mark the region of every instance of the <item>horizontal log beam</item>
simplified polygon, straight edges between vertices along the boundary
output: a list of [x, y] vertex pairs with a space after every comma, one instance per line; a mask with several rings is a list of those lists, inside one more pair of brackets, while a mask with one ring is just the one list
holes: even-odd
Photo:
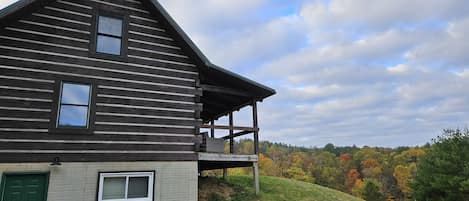
[[243, 131], [236, 133], [231, 136], [227, 135], [229, 136], [226, 136], [222, 137], [222, 139], [227, 140], [227, 139], [234, 138], [249, 134], [255, 132], [253, 131]]
[[260, 130], [258, 129], [260, 128], [246, 127], [241, 127], [237, 126], [229, 127], [231, 126], [214, 125], [210, 125], [204, 124], [203, 126], [202, 124], [200, 128], [216, 129], [227, 130], [235, 130], [250, 131], [252, 132]]

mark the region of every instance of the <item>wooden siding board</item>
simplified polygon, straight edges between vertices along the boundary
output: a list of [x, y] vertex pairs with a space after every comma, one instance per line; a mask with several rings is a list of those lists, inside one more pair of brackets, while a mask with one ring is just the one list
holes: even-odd
[[30, 111], [11, 110], [8, 110], [0, 108], [0, 117], [4, 117], [21, 118], [31, 118], [46, 119], [50, 119], [50, 112], [46, 112]]
[[62, 154], [36, 154], [28, 153], [30, 154], [20, 153], [15, 153], [11, 154], [2, 154], [2, 157], [0, 157], [0, 162], [4, 163], [29, 162], [52, 162], [55, 157], [59, 157], [62, 162], [104, 162], [127, 161], [193, 161], [197, 160], [197, 154], [148, 154], [144, 153], [134, 154]]
[[[92, 14], [87, 12], [83, 13], [80, 11], [76, 12], [82, 14], [91, 15], [88, 17], [81, 15], [77, 15], [64, 12], [61, 12], [56, 10], [43, 8], [44, 9], [39, 10], [37, 13], [51, 16], [64, 18], [68, 19], [82, 22], [91, 23], [92, 18]], [[71, 23], [70, 23], [67, 25], [62, 22], [55, 22], [56, 20], [54, 21], [49, 21], [54, 23], [51, 24], [61, 24], [64, 26], [75, 26], [75, 24]], [[41, 19], [41, 21], [46, 21], [51, 19]], [[53, 5], [51, 6], [48, 7], [56, 8]], [[90, 26], [86, 27], [89, 31], [89, 27]], [[64, 11], [68, 11], [68, 9], [67, 9]]]
[[[157, 23], [150, 21], [151, 19], [155, 19], [153, 18], [151, 18], [143, 17], [139, 15], [131, 15], [129, 19], [131, 20], [128, 22], [138, 24], [146, 26], [161, 28], [163, 29], [159, 23]], [[140, 18], [143, 18], [150, 19], [150, 20], [145, 20]], [[170, 37], [168, 34], [167, 37]]]
[[12, 132], [0, 131], [0, 139], [22, 139], [45, 140], [78, 140], [101, 141], [126, 141], [133, 142], [137, 141], [148, 142], [166, 142], [173, 143], [177, 142], [184, 143], [190, 143], [197, 142], [197, 139], [193, 136], [194, 137], [178, 136], [160, 136], [138, 135], [124, 135], [110, 134], [106, 135], [96, 134], [85, 135], [79, 134], [55, 134], [32, 132], [24, 132], [20, 133], [16, 132]]
[[98, 94], [105, 94], [122, 96], [126, 96], [142, 98], [149, 98], [160, 99], [178, 101], [190, 102], [194, 103], [195, 101], [195, 97], [179, 96], [173, 95], [159, 94], [158, 91], [154, 91], [154, 93], [137, 92], [133, 91], [108, 89], [99, 88], [98, 86]]
[[[15, 80], [15, 77], [24, 77], [16, 75], [10, 79], [0, 77], [0, 83], [2, 83], [1, 87], [2, 86], [8, 86], [17, 87], [30, 88], [39, 89], [52, 90], [54, 86], [54, 83], [46, 83], [33, 81], [21, 80]], [[4, 76], [6, 75], [2, 73], [4, 72], [0, 70], [1, 73], [0, 76]]]
[[[129, 57], [127, 62], [131, 62], [143, 65], [147, 65], [151, 66], [152, 65], [167, 68], [178, 70], [191, 72], [196, 73], [197, 71], [197, 67], [195, 66], [187, 66], [183, 65], [166, 63], [155, 61], [139, 59], [137, 59]], [[129, 45], [133, 43], [129, 41]]]
[[30, 40], [43, 42], [52, 43], [59, 45], [63, 45], [81, 48], [88, 49], [89, 45], [89, 43], [85, 42], [81, 42], [64, 39], [56, 38], [45, 36], [39, 35], [20, 32], [11, 30], [5, 30], [7, 29], [3, 30], [2, 31], [2, 36], [6, 36], [16, 38]]
[[24, 91], [8, 89], [0, 89], [0, 96], [14, 97], [27, 98], [43, 99], [52, 100], [52, 93], [36, 92], [28, 91]]
[[[74, 55], [83, 56], [87, 56], [88, 54], [88, 49], [85, 50], [87, 51], [79, 51], [62, 47], [50, 46], [52, 45], [39, 44], [29, 43], [12, 39], [3, 39], [0, 43], [2, 45], [10, 47], [23, 48], [27, 48], [27, 49], [43, 51], [60, 53], [69, 54], [73, 52]], [[69, 46], [72, 48], [75, 46]]]
[[96, 117], [96, 121], [99, 122], [113, 122], [132, 123], [153, 124], [171, 125], [190, 126], [197, 126], [201, 124], [201, 122], [193, 120], [183, 120], [165, 119], [161, 118], [157, 119], [142, 118], [130, 117], [123, 117], [107, 116], [97, 115]]
[[68, 5], [63, 3], [58, 2], [54, 2], [47, 6], [55, 8], [57, 8], [68, 11], [76, 12], [86, 14], [92, 15], [93, 14], [91, 9], [87, 9], [82, 7]]
[[0, 102], [0, 106], [3, 107], [14, 107], [27, 108], [46, 109], [51, 109], [51, 103], [49, 102], [45, 102], [29, 101], [25, 101], [9, 100], [1, 99]]
[[39, 122], [21, 121], [14, 121], [0, 120], [0, 128], [14, 128], [25, 129], [23, 128], [32, 129], [48, 129], [49, 127], [49, 122]]
[[65, 36], [79, 39], [89, 41], [90, 37], [90, 34], [81, 33], [70, 31], [58, 29], [47, 27], [29, 24], [25, 24], [19, 22], [7, 27], [10, 27], [18, 29], [22, 29], [37, 32], [51, 34]]
[[194, 151], [194, 145], [158, 145], [136, 144], [98, 144], [84, 143], [80, 144], [64, 143], [46, 143], [24, 142], [19, 143], [15, 142], [0, 142], [0, 150], [4, 149], [5, 150], [96, 150], [119, 151], [126, 151], [124, 150], [133, 151]]
[[182, 51], [182, 50], [166, 48], [152, 45], [147, 44], [138, 42], [130, 41], [128, 41], [129, 47], [133, 47], [143, 49], [151, 50], [156, 51], [165, 52], [178, 55], [185, 55]]
[[194, 113], [192, 112], [184, 112], [168, 111], [158, 110], [160, 111], [155, 110], [135, 109], [124, 108], [112, 107], [97, 106], [96, 111], [99, 112], [112, 112], [124, 114], [132, 114], [147, 115], [166, 116], [173, 117], [190, 118], [194, 117]]
[[137, 55], [137, 56], [150, 58], [157, 59], [162, 59], [174, 62], [189, 63], [190, 63], [190, 59], [188, 58], [184, 58], [171, 56], [155, 53], [148, 52], [136, 50], [134, 49], [129, 49], [129, 52], [128, 50], [129, 55]]
[[[136, 32], [146, 34], [146, 33], [138, 31], [135, 31], [131, 30], [129, 33], [129, 38], [132, 39], [149, 42], [165, 45], [178, 47], [176, 43], [175, 45], [175, 42], [168, 40], [163, 39], [155, 37], [151, 37], [140, 34], [136, 34], [132, 32]], [[160, 34], [156, 34], [153, 33], [148, 35], [154, 35], [158, 36]], [[166, 36], [161, 36], [164, 37], [168, 37]], [[131, 29], [133, 29], [133, 27], [131, 26], [132, 27]]]
[[100, 125], [96, 124], [95, 126], [95, 130], [98, 131], [109, 131], [130, 132], [134, 132], [155, 133], [164, 133], [183, 134], [193, 134], [195, 133], [195, 129], [181, 128], [168, 128], [148, 127], [127, 126], [119, 125]]
[[99, 94], [96, 100], [98, 104], [99, 103], [118, 104], [119, 104], [150, 107], [167, 108], [175, 109], [192, 110], [201, 110], [201, 108], [197, 105], [184, 104], [174, 103], [157, 102], [151, 101], [131, 100], [127, 99], [110, 98], [104, 97], [99, 97]]

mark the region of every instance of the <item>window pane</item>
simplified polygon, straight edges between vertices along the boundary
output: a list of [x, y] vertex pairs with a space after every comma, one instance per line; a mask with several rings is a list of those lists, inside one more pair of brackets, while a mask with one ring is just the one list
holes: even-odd
[[104, 177], [103, 188], [102, 198], [103, 200], [114, 199], [124, 199], [125, 197], [125, 192], [126, 178], [124, 177], [106, 177], [105, 179]]
[[63, 83], [62, 90], [62, 92], [61, 103], [66, 104], [88, 105], [89, 105], [90, 91], [90, 86], [88, 85], [73, 84], [67, 83]]
[[110, 37], [106, 36], [98, 35], [97, 42], [97, 47], [96, 51], [102, 53], [112, 54], [115, 55], [120, 55], [121, 53], [121, 39], [119, 38]]
[[88, 107], [80, 106], [61, 105], [59, 116], [59, 126], [67, 126], [82, 127], [86, 127], [87, 125], [88, 111]]
[[122, 20], [120, 19], [113, 18], [101, 16], [99, 16], [99, 19], [98, 32], [103, 34], [107, 34], [120, 37], [121, 35], [122, 37]]
[[130, 177], [129, 179], [128, 194], [128, 198], [144, 198], [148, 197], [148, 187], [149, 177]]

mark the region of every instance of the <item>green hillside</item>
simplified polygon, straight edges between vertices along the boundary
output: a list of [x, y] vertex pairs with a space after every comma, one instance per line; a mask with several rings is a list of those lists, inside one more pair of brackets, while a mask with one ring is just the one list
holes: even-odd
[[227, 182], [216, 178], [204, 178], [200, 180], [199, 189], [199, 200], [202, 201], [293, 201], [364, 201], [345, 193], [317, 185], [293, 180], [273, 177], [260, 177], [261, 192], [259, 196], [255, 196], [252, 184], [252, 177], [246, 176], [230, 176]]

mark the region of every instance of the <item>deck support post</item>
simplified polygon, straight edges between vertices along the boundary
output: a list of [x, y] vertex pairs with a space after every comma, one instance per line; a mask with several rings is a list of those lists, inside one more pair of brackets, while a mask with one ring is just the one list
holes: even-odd
[[259, 177], [258, 162], [253, 162], [253, 172], [254, 182], [255, 194], [258, 195], [260, 190], [259, 181]]
[[227, 181], [225, 180], [227, 180], [228, 170], [229, 169], [225, 168], [223, 170], [223, 180]]

